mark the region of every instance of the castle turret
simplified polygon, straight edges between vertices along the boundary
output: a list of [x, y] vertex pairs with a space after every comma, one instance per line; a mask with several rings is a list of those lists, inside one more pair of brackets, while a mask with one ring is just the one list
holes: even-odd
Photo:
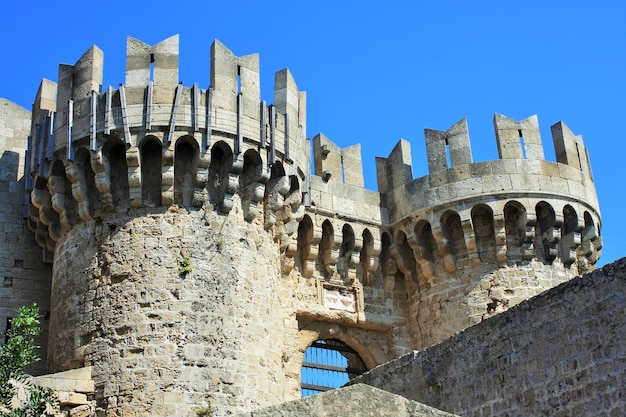
[[[494, 123], [500, 160], [482, 162], [472, 162], [467, 124], [465, 118], [444, 132], [425, 128], [429, 175], [415, 180], [406, 177], [411, 168], [410, 158], [400, 156], [410, 154], [408, 143], [401, 141], [387, 158], [378, 160], [379, 189], [386, 194], [389, 213], [389, 243], [400, 252], [412, 252], [413, 268], [399, 269], [397, 274], [410, 288], [413, 345], [419, 349], [441, 341], [454, 333], [592, 268], [600, 255], [602, 244], [599, 234], [600, 216], [596, 194], [582, 138], [574, 136], [562, 121], [552, 126], [557, 162], [543, 160], [543, 149], [536, 115], [519, 122], [497, 114]], [[407, 263], [391, 250], [391, 258], [400, 265]]]
[[[153, 416], [190, 415], [212, 407], [217, 415], [230, 415], [299, 398], [302, 393], [330, 389], [304, 379], [309, 370], [340, 372], [346, 379], [415, 349], [422, 349], [594, 266], [601, 253], [600, 215], [588, 157], [583, 141], [560, 122], [552, 128], [558, 162], [545, 161], [536, 116], [519, 122], [500, 115], [494, 117], [499, 160], [476, 162], [472, 157], [467, 122], [464, 118], [446, 131], [425, 129], [429, 174], [414, 180], [410, 144], [401, 139], [387, 158], [376, 158], [378, 191], [365, 190], [359, 144], [342, 148], [320, 132], [311, 145], [306, 136], [306, 97], [287, 68], [276, 73], [272, 105], [261, 100], [259, 55], [237, 56], [216, 40], [211, 47], [210, 86], [185, 85], [178, 80], [178, 35], [151, 46], [129, 36], [127, 41], [126, 80], [116, 88], [101, 88], [103, 52], [94, 45], [75, 65], [60, 65], [58, 84], [43, 80], [31, 116], [31, 137], [11, 138], [28, 144], [24, 167], [25, 217], [46, 262], [52, 264], [48, 358], [49, 372], [92, 366], [97, 406], [109, 416]], [[315, 347], [341, 355], [345, 365], [312, 363], [308, 352]], [[28, 111], [18, 112], [27, 121]]]
[[277, 403], [299, 391], [297, 374], [288, 378], [283, 371], [282, 345], [271, 334], [285, 325], [276, 282], [282, 274], [280, 256], [303, 214], [304, 183], [308, 183], [310, 157], [305, 136], [305, 98], [287, 69], [276, 74], [276, 103], [268, 106], [260, 100], [259, 55], [236, 57], [216, 40], [211, 49], [211, 86], [204, 90], [196, 84], [188, 87], [178, 82], [178, 35], [152, 46], [128, 37], [126, 83], [101, 91], [103, 52], [94, 46], [74, 65], [60, 65], [57, 99], [48, 96], [48, 84], [44, 82], [35, 114], [55, 128], [37, 138], [28, 167], [32, 182], [30, 221], [46, 259], [53, 262], [49, 371], [58, 371], [92, 365], [98, 400], [109, 414], [186, 415], [210, 401], [224, 413]]

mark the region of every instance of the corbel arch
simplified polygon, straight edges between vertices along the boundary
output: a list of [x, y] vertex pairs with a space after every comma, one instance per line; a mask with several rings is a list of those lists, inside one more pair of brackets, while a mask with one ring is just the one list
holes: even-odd
[[116, 210], [123, 210], [130, 207], [129, 189], [129, 173], [127, 159], [127, 146], [121, 139], [108, 139], [102, 149], [103, 159], [103, 163], [106, 177], [108, 180], [112, 203]]
[[174, 203], [186, 207], [191, 207], [193, 200], [194, 191], [196, 184], [195, 180], [199, 159], [199, 150], [197, 141], [192, 136], [182, 136], [176, 140], [174, 155]]
[[233, 153], [231, 148], [223, 141], [219, 141], [212, 146], [211, 151], [211, 156], [208, 173], [207, 188], [209, 195], [209, 201], [216, 207], [221, 208], [223, 203], [224, 193], [228, 186], [230, 171], [233, 164]]
[[526, 243], [527, 212], [525, 207], [517, 201], [511, 200], [505, 204], [504, 209], [505, 233], [506, 239], [507, 257], [510, 262], [517, 263], [523, 261], [524, 247]]
[[558, 227], [556, 215], [552, 206], [548, 203], [544, 201], [540, 201], [535, 208], [537, 223], [536, 228], [535, 245], [538, 251], [537, 257], [541, 260], [550, 263], [557, 257], [558, 253], [557, 243], [560, 239], [560, 227]]
[[472, 224], [476, 241], [479, 257], [482, 263], [487, 263], [491, 264], [496, 263], [496, 245], [495, 236], [494, 217], [492, 208], [485, 204], [478, 204], [472, 208], [471, 213]]
[[150, 135], [143, 138], [139, 146], [140, 152], [141, 183], [142, 197], [143, 205], [147, 207], [157, 207], [161, 205], [162, 176], [163, 158], [163, 152], [161, 142], [155, 137]]

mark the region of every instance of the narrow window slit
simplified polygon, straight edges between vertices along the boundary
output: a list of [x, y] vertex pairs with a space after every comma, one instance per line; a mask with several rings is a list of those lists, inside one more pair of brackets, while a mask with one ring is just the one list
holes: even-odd
[[238, 65], [237, 68], [237, 92], [239, 95], [242, 91], [241, 82], [241, 66]]
[[521, 149], [523, 159], [527, 159], [525, 144], [523, 134], [521, 129], [518, 130], [519, 136], [519, 141]]
[[151, 53], [150, 56], [150, 70], [149, 79], [150, 81], [154, 81], [154, 66], [155, 58], [154, 53]]

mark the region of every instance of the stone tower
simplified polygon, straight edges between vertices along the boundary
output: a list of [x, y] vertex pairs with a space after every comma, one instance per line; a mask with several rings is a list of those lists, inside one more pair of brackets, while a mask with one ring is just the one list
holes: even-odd
[[211, 47], [211, 86], [184, 86], [178, 79], [178, 36], [152, 46], [128, 37], [125, 84], [102, 89], [103, 52], [94, 45], [74, 65], [61, 65], [55, 98], [47, 80], [37, 96], [25, 163], [28, 224], [52, 269], [48, 361], [49, 372], [92, 366], [98, 404], [109, 415], [190, 415], [210, 402], [219, 416], [300, 398], [300, 374], [305, 349], [317, 340], [339, 340], [353, 349], [368, 369], [415, 349], [422, 349], [594, 266], [601, 249], [599, 210], [585, 147], [562, 122], [552, 127], [558, 162], [545, 161], [536, 117], [517, 122], [497, 114], [494, 121], [500, 160], [473, 163], [465, 119], [445, 132], [425, 130], [430, 175], [413, 180], [409, 144], [401, 140], [388, 158], [377, 159], [379, 192], [364, 189], [359, 145], [341, 149], [322, 134], [306, 139], [306, 99], [288, 69], [276, 73], [273, 105], [260, 100], [259, 55], [238, 57], [216, 40]]

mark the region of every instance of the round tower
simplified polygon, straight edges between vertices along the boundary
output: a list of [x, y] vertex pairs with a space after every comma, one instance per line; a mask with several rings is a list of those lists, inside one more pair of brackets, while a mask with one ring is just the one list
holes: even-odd
[[94, 45], [76, 64], [60, 66], [56, 108], [38, 125], [26, 164], [33, 177], [29, 223], [53, 268], [48, 366], [52, 372], [92, 365], [98, 403], [110, 415], [193, 415], [204, 407], [217, 409], [220, 415], [249, 410], [293, 399], [284, 393], [290, 385], [283, 369], [282, 342], [274, 333], [284, 325], [284, 313], [279, 306], [282, 239], [295, 231], [304, 211], [301, 186], [309, 173], [309, 149], [305, 137], [304, 93], [299, 92], [289, 70], [277, 72], [273, 106], [260, 101], [258, 55], [237, 57], [216, 40], [212, 46], [211, 85], [207, 90], [178, 83], [178, 35], [152, 46], [128, 37], [126, 83], [101, 91], [103, 52]]
[[558, 162], [545, 161], [536, 115], [519, 122], [496, 113], [494, 123], [500, 160], [473, 163], [466, 120], [461, 120], [445, 132], [425, 128], [429, 175], [413, 180], [409, 143], [401, 140], [387, 159], [381, 158], [377, 161], [379, 190], [386, 194], [390, 228], [383, 234], [382, 275], [404, 279], [409, 289], [410, 304], [409, 323], [413, 348], [420, 349], [442, 341], [457, 332], [560, 283], [592, 269], [599, 257], [602, 245], [600, 234], [600, 213], [586, 150], [580, 136], [575, 136], [562, 121], [551, 127]]
[[[342, 149], [319, 133], [311, 146], [306, 136], [306, 98], [287, 69], [276, 73], [273, 105], [260, 100], [259, 55], [237, 57], [216, 40], [211, 47], [211, 80], [208, 89], [184, 85], [178, 81], [178, 36], [152, 46], [128, 37], [125, 84], [101, 92], [103, 52], [94, 46], [73, 65], [60, 65], [56, 98], [40, 92], [25, 169], [30, 200], [28, 221], [47, 262], [53, 263], [48, 364], [51, 372], [91, 366], [98, 406], [109, 416], [127, 415], [148, 416], [191, 415], [214, 408], [216, 416], [238, 413], [299, 398], [301, 387], [319, 385], [299, 380], [304, 367], [324, 369], [304, 358], [308, 347], [329, 348], [345, 353], [349, 377], [415, 349], [422, 349], [538, 293], [593, 268], [601, 253], [600, 214], [584, 143], [561, 122], [551, 127], [558, 162], [545, 161], [536, 116], [519, 122], [497, 115], [494, 120], [500, 160], [473, 163], [465, 119], [445, 132], [426, 129], [429, 175], [413, 180], [409, 144], [401, 140], [388, 157], [377, 159], [379, 192], [365, 190], [359, 144]], [[316, 175], [310, 175], [313, 155]]]

